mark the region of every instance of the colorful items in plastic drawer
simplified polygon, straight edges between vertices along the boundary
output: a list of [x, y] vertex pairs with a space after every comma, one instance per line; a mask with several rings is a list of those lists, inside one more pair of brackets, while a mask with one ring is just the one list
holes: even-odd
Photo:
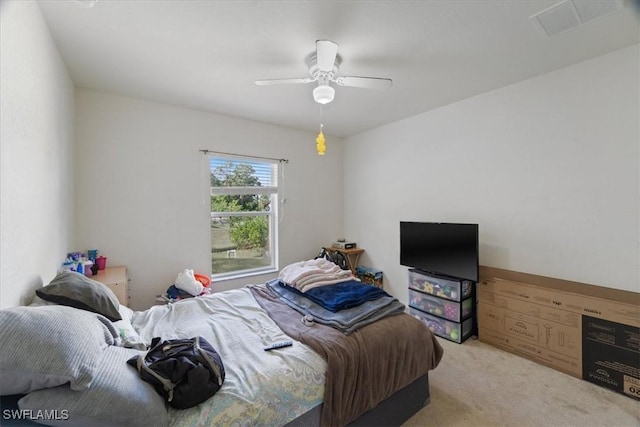
[[[413, 273], [414, 274], [410, 274], [410, 287], [430, 294], [458, 301], [467, 297], [472, 294], [472, 282], [467, 281], [463, 281], [459, 284], [453, 281], [451, 285], [444, 283], [440, 283], [437, 279], [429, 280], [424, 276]], [[460, 289], [462, 289], [462, 295], [460, 298], [459, 293]]]
[[445, 317], [456, 321], [459, 317], [459, 311], [456, 304], [441, 303], [412, 292], [410, 304], [411, 305], [422, 310], [436, 315], [441, 317]]
[[458, 323], [436, 318], [430, 315], [410, 307], [409, 314], [426, 324], [434, 334], [451, 340], [460, 343], [462, 337], [462, 333], [465, 329], [464, 323]]
[[433, 295], [454, 299], [458, 299], [458, 289], [450, 287], [442, 287], [438, 285], [425, 280], [417, 280], [412, 283], [412, 287]]
[[456, 305], [450, 304], [446, 304], [444, 307], [444, 316], [451, 319], [458, 319], [459, 315], [458, 310]]
[[424, 318], [421, 319], [417, 316], [413, 316], [418, 318], [424, 322], [436, 335], [447, 337], [454, 341], [458, 341], [460, 337], [459, 328], [455, 327], [452, 328], [448, 323], [442, 322], [437, 321]]

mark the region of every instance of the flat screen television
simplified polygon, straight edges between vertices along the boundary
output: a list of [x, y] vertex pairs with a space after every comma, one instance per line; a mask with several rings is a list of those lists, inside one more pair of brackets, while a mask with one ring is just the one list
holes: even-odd
[[478, 224], [445, 223], [427, 222], [402, 222], [400, 224], [400, 264], [430, 273], [478, 282]]

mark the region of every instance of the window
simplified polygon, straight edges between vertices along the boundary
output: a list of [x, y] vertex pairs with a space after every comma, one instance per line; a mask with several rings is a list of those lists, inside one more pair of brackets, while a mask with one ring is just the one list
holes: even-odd
[[209, 156], [210, 173], [211, 215], [211, 255], [213, 276], [220, 278], [261, 273], [277, 269], [277, 232], [278, 161], [250, 160], [213, 156]]

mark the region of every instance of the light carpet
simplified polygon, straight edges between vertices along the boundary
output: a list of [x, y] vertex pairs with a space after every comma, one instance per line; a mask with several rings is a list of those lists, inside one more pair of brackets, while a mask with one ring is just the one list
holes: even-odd
[[446, 427], [450, 426], [533, 427], [551, 426], [574, 427], [640, 427], [640, 401], [541, 365], [474, 339], [468, 339], [462, 345], [439, 339], [445, 351], [440, 365], [429, 374], [431, 398], [431, 403], [406, 422], [403, 427], [431, 426]]

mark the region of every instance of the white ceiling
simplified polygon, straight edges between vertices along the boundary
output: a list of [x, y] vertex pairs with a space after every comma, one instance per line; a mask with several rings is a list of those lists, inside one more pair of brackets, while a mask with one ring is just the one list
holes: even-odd
[[192, 108], [315, 132], [319, 127], [321, 108], [312, 99], [313, 84], [301, 85], [256, 86], [253, 80], [288, 77], [307, 77], [305, 57], [314, 50], [317, 38], [337, 41], [342, 59], [340, 74], [391, 78], [395, 84], [389, 89], [379, 90], [338, 87], [334, 101], [322, 108], [325, 134], [345, 137], [638, 43], [640, 39], [638, 9], [627, 3], [623, 9], [551, 37], [546, 36], [530, 22], [529, 17], [559, 2], [542, 0], [362, 1], [304, 1], [98, 0], [93, 8], [83, 8], [78, 0], [40, 0], [39, 4], [76, 86]]

